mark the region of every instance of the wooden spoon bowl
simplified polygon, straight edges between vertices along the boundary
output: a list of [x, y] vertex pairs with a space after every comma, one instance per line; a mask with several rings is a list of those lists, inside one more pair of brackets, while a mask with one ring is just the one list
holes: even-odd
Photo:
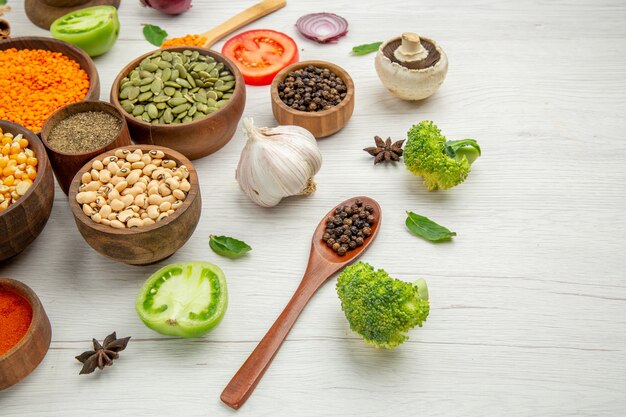
[[[279, 72], [274, 79], [271, 86], [271, 94], [272, 108], [275, 119], [282, 125], [295, 125], [300, 126], [308, 130], [318, 139], [332, 135], [342, 129], [351, 117], [354, 109], [354, 84], [352, 79], [348, 73], [342, 68], [332, 63], [324, 61], [302, 61], [288, 66]], [[337, 105], [330, 109], [316, 112], [308, 112], [296, 110], [285, 104], [279, 96], [278, 85], [284, 81], [288, 73], [305, 67], [311, 65], [316, 67], [328, 69], [342, 79], [347, 88], [347, 93], [343, 100]]]
[[[47, 150], [55, 176], [63, 192], [67, 195], [71, 183], [77, 171], [88, 161], [94, 157], [106, 151], [131, 144], [131, 140], [126, 121], [124, 116], [119, 109], [109, 103], [101, 101], [84, 101], [65, 106], [59, 109], [51, 115], [45, 123], [41, 131], [40, 136], [43, 143]], [[117, 134], [113, 137], [109, 143], [97, 149], [88, 152], [70, 153], [59, 151], [50, 146], [48, 139], [53, 129], [62, 121], [71, 116], [88, 111], [105, 112], [120, 120], [121, 126]]]
[[[373, 241], [379, 229], [382, 217], [381, 209], [378, 203], [372, 198], [361, 196], [346, 200], [331, 210], [321, 221], [314, 232], [308, 265], [301, 282], [295, 293], [281, 314], [239, 370], [224, 389], [221, 395], [221, 400], [229, 406], [235, 409], [241, 407], [252, 393], [284, 340], [305, 306], [317, 290], [338, 271], [356, 260], [369, 246]], [[341, 256], [332, 251], [321, 238], [325, 231], [327, 218], [332, 216], [337, 208], [347, 205], [351, 205], [357, 199], [362, 200], [364, 205], [369, 205], [373, 207], [375, 220], [371, 227], [371, 235], [365, 240], [363, 245]]]
[[34, 241], [44, 228], [50, 215], [54, 199], [54, 180], [51, 166], [43, 144], [34, 133], [22, 126], [5, 120], [0, 120], [0, 128], [3, 132], [15, 135], [22, 134], [29, 142], [29, 148], [33, 150], [38, 161], [37, 168], [37, 175], [32, 185], [22, 197], [6, 209], [0, 212], [0, 262], [16, 255], [21, 252]]
[[232, 73], [235, 77], [235, 89], [231, 98], [221, 109], [200, 119], [186, 123], [176, 124], [164, 124], [154, 125], [138, 119], [127, 113], [120, 104], [119, 91], [120, 81], [139, 65], [142, 60], [154, 54], [157, 50], [147, 53], [137, 58], [127, 65], [118, 75], [112, 85], [110, 97], [110, 101], [125, 115], [132, 138], [135, 143], [154, 145], [171, 148], [181, 153], [190, 159], [197, 159], [215, 152], [228, 143], [234, 134], [245, 107], [246, 95], [244, 79], [236, 65], [222, 54], [205, 48], [187, 46], [166, 48], [162, 50], [181, 52], [185, 50], [197, 51], [206, 56], [211, 56], [218, 62], [222, 62]]
[[51, 325], [44, 309], [38, 297], [32, 289], [19, 281], [8, 278], [0, 278], [0, 290], [7, 290], [15, 293], [25, 298], [32, 307], [32, 321], [26, 334], [19, 342], [3, 355], [0, 355], [0, 391], [14, 385], [30, 374], [42, 361], [48, 351], [51, 340]]
[[161, 150], [166, 154], [165, 158], [176, 161], [178, 165], [184, 164], [188, 169], [191, 188], [181, 206], [171, 215], [151, 225], [124, 229], [117, 229], [107, 225], [96, 223], [82, 211], [81, 205], [75, 200], [84, 173], [90, 171], [92, 163], [95, 159], [101, 159], [115, 154], [115, 149], [99, 155], [88, 162], [77, 172], [71, 184], [69, 192], [69, 203], [79, 231], [88, 244], [98, 252], [116, 261], [132, 265], [146, 265], [160, 261], [170, 256], [180, 248], [192, 235], [199, 221], [201, 210], [201, 202], [199, 182], [197, 173], [188, 159], [180, 153], [168, 148], [146, 145], [134, 145], [121, 147], [130, 150], [140, 149], [145, 152], [152, 150]]
[[[16, 37], [0, 41], [0, 50], [15, 48], [19, 50], [24, 49], [46, 50], [55, 52], [59, 52], [78, 63], [81, 68], [86, 72], [89, 78], [90, 85], [84, 100], [98, 100], [100, 95], [100, 84], [97, 69], [91, 58], [83, 51], [79, 48], [66, 42], [50, 38], [26, 36], [27, 37]], [[34, 133], [39, 134], [39, 132]]]

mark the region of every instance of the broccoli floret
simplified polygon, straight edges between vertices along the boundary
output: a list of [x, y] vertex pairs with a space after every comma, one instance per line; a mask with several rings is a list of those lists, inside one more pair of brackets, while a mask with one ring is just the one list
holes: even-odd
[[428, 316], [429, 312], [428, 292], [426, 283], [422, 278], [413, 284], [392, 278], [382, 269], [376, 271], [370, 264], [359, 262], [345, 268], [339, 276], [336, 287], [339, 298], [344, 312], [352, 330], [360, 335], [367, 343], [379, 348], [393, 349], [408, 339], [407, 331], [416, 326], [421, 326]]
[[404, 159], [406, 167], [414, 174], [424, 178], [424, 183], [431, 192], [438, 189], [449, 189], [463, 182], [466, 178], [470, 171], [470, 166], [481, 153], [480, 147], [474, 139], [468, 139], [453, 141], [446, 141], [439, 128], [431, 121], [423, 121], [409, 129], [407, 142], [404, 149]]

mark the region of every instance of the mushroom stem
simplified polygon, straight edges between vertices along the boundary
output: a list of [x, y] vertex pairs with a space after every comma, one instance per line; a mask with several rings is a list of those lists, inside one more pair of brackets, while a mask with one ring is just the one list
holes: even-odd
[[404, 62], [419, 61], [424, 59], [428, 56], [428, 52], [422, 45], [418, 34], [410, 32], [406, 32], [402, 34], [402, 44], [395, 50], [394, 55], [399, 61]]

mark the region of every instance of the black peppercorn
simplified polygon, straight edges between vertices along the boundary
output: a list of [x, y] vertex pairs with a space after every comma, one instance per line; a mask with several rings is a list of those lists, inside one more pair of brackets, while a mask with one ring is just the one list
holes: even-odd
[[337, 242], [333, 244], [332, 248], [335, 252], [336, 251], [341, 248], [341, 244]]
[[369, 236], [371, 233], [371, 229], [368, 227], [364, 227], [362, 231], [365, 236]]
[[343, 80], [328, 69], [323, 69], [313, 66], [308, 66], [289, 73], [282, 83], [278, 84], [278, 94], [282, 101], [291, 107], [298, 110], [306, 112], [314, 112], [329, 109], [337, 105], [345, 98], [347, 89]]
[[343, 256], [345, 255], [347, 251], [346, 248], [342, 247], [341, 247], [336, 251], [339, 256]]
[[[371, 226], [375, 221], [375, 217], [371, 206], [365, 206], [361, 200], [355, 200], [353, 204], [340, 207], [335, 210], [333, 215], [327, 218], [327, 226], [321, 239], [336, 253], [341, 256], [345, 255], [348, 251], [353, 250], [364, 244], [364, 240], [372, 233]], [[306, 79], [301, 82], [307, 83]], [[325, 86], [329, 89], [331, 87]]]

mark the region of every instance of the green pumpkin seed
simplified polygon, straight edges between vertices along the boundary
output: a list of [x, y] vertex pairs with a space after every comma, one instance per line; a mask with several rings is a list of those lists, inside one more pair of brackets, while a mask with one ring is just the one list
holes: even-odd
[[141, 79], [140, 84], [142, 86], [149, 84], [150, 84], [154, 81], [154, 77], [152, 76], [148, 76], [150, 77], [143, 78]]
[[157, 109], [162, 110], [166, 110], [164, 109], [168, 108], [167, 103], [163, 102], [160, 102], [155, 105]]
[[208, 107], [207, 110], [207, 114], [210, 114], [219, 110], [217, 107]]
[[128, 98], [128, 94], [130, 90], [131, 87], [125, 87], [127, 88], [123, 88], [119, 94], [119, 98], [123, 99], [127, 99]]
[[133, 86], [129, 91], [128, 95], [128, 99], [133, 100], [137, 98], [140, 93], [140, 88], [136, 86]]
[[167, 68], [163, 70], [161, 77], [162, 81], [164, 81], [165, 82], [170, 80], [172, 71], [168, 68]]
[[174, 69], [178, 71], [180, 79], [181, 78], [186, 78], [187, 76], [187, 72], [183, 65], [179, 64], [174, 65]]
[[217, 101], [215, 99], [211, 98], [210, 97], [207, 101], [206, 105], [209, 107], [217, 107]]
[[202, 118], [206, 116], [207, 115], [202, 113], [198, 112], [194, 114], [193, 119], [193, 120], [197, 120]]
[[222, 76], [220, 79], [223, 81], [234, 81], [235, 79], [236, 78], [232, 75], [225, 75], [227, 76]]
[[163, 91], [166, 95], [171, 97], [172, 96], [175, 94], [176, 90], [175, 88], [168, 86], [166, 87], [164, 87]]
[[150, 91], [148, 91], [140, 94], [137, 99], [141, 102], [144, 102], [150, 99], [153, 95], [154, 94]]
[[122, 104], [123, 109], [128, 113], [132, 113], [134, 108], [134, 105], [130, 103], [126, 102], [128, 103]]
[[142, 120], [146, 122], [150, 122], [151, 120], [151, 119], [147, 112], [144, 112], [142, 115]]
[[132, 114], [135, 116], [142, 115], [144, 112], [144, 106], [142, 105], [138, 105], [134, 107]]
[[189, 115], [187, 116], [193, 116], [196, 112], [197, 111], [197, 107], [194, 105], [192, 105], [189, 109], [187, 114]]
[[141, 93], [143, 93], [149, 91], [150, 91], [151, 87], [151, 85], [149, 84], [147, 85], [142, 86], [139, 88]]
[[230, 72], [228, 71], [221, 71], [219, 75], [220, 77], [220, 78], [230, 75]]
[[187, 116], [182, 119], [183, 124], [184, 123], [187, 123], [192, 121], [193, 120], [192, 117], [188, 116]]
[[190, 50], [184, 50], [182, 53], [183, 55], [188, 56], [192, 55], [192, 51]]
[[151, 91], [156, 95], [160, 93], [162, 91], [163, 87], [163, 82], [161, 79], [155, 78], [151, 85]]
[[174, 79], [179, 78], [179, 71], [175, 69], [174, 68], [171, 72], [170, 80], [176, 80]]
[[194, 97], [195, 101], [206, 104], [207, 102], [207, 98], [206, 93], [200, 91], [194, 95]]
[[194, 99], [188, 94], [184, 94], [183, 96], [188, 102], [192, 104], [195, 103]]
[[175, 88], [181, 88], [181, 86], [177, 83], [173, 81], [167, 81], [163, 83], [165, 84], [163, 85]]
[[177, 115], [176, 118], [177, 119], [182, 119], [187, 116], [187, 111], [183, 111], [183, 112]]
[[232, 93], [226, 93], [228, 94], [224, 94], [222, 97], [222, 99], [230, 99], [232, 97]]
[[215, 68], [209, 72], [210, 77], [218, 79], [219, 77], [219, 70], [216, 68]]
[[210, 65], [205, 62], [201, 62], [196, 64], [193, 66], [193, 71], [197, 72], [204, 71], [209, 67], [209, 66]]
[[155, 72], [158, 68], [158, 65], [151, 62], [150, 62], [143, 64], [143, 62], [140, 66], [141, 69], [151, 72]]
[[173, 98], [172, 98], [167, 102], [170, 107], [174, 107], [173, 108], [184, 104], [188, 102], [187, 101], [186, 98], [182, 97], [175, 97]]
[[182, 87], [189, 88], [191, 87], [190, 83], [186, 80], [181, 78], [176, 78], [176, 83], [180, 85]]
[[146, 111], [150, 118], [153, 119], [157, 118], [158, 116], [158, 110], [155, 105], [151, 103], [146, 106]]
[[163, 103], [167, 102], [170, 98], [170, 96], [166, 95], [166, 94], [162, 92], [157, 95], [157, 96], [153, 98], [153, 102], [156, 103]]
[[208, 110], [208, 106], [206, 104], [200, 103], [198, 103], [196, 104], [197, 112], [205, 113], [206, 114]]
[[182, 92], [179, 90], [177, 90], [174, 95], [173, 97], [182, 98], [183, 96]]
[[172, 113], [178, 115], [182, 113], [182, 112], [186, 112], [190, 107], [190, 104], [189, 104], [185, 102], [184, 104], [179, 104], [181, 105], [176, 106], [172, 109]]
[[210, 72], [211, 71], [216, 67], [217, 63], [216, 62], [213, 62], [209, 63], [207, 68], [205, 70], [206, 72]]
[[168, 69], [172, 67], [171, 63], [170, 63], [166, 61], [161, 61], [158, 63], [158, 67], [163, 70], [166, 69]]
[[208, 72], [204, 71], [199, 71], [198, 74], [201, 79], [205, 80], [209, 78], [210, 78], [210, 74]]
[[170, 122], [171, 124], [174, 119], [173, 114], [170, 108], [166, 108], [163, 114], [163, 120], [164, 122], [169, 124]]
[[168, 51], [163, 51], [161, 54], [162, 59], [165, 61], [170, 62], [172, 59], [172, 54]]
[[189, 83], [192, 89], [196, 87], [196, 84], [193, 78], [189, 73], [186, 78]]
[[217, 107], [219, 109], [223, 107], [228, 101], [229, 100], [221, 100], [217, 102], [215, 107]]
[[193, 51], [191, 55], [191, 60], [194, 61], [198, 59], [200, 54], [199, 53], [198, 51]]
[[218, 99], [218, 96], [216, 92], [214, 91], [208, 91], [207, 93], [207, 97], [211, 99], [216, 100]]

